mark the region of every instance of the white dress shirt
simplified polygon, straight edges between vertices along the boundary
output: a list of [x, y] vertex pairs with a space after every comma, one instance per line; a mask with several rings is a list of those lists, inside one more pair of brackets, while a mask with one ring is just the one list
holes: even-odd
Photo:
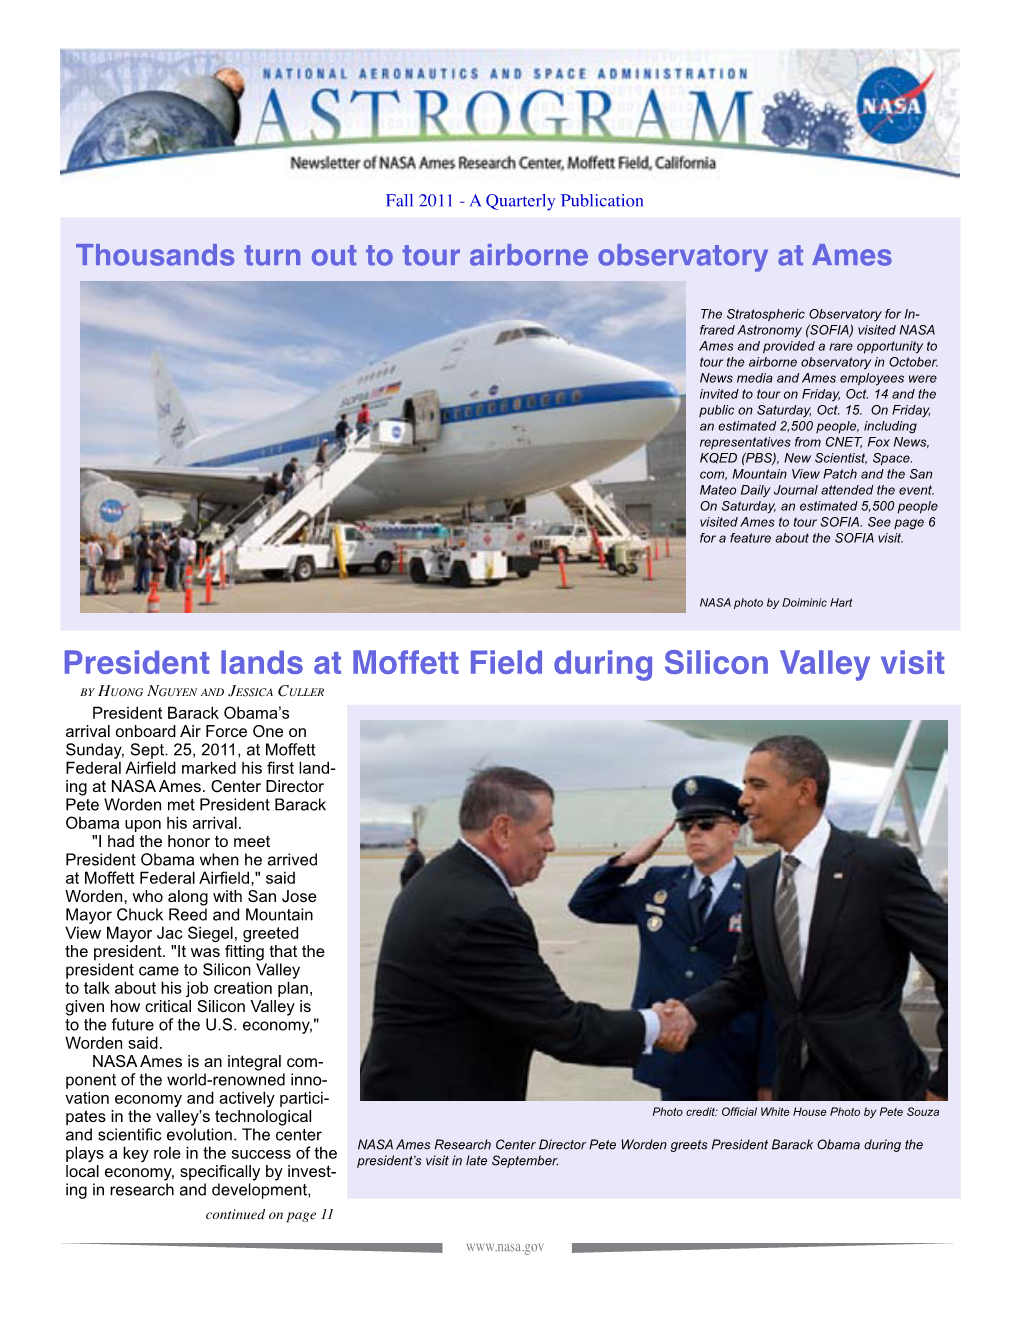
[[[734, 857], [730, 862], [710, 875], [712, 884], [710, 901], [705, 914], [706, 920], [714, 907], [721, 893], [728, 883], [736, 867], [737, 861]], [[700, 871], [696, 865], [693, 868], [693, 877], [690, 884], [688, 894], [689, 899], [693, 900], [699, 891], [705, 877], [705, 873]]]
[[802, 977], [806, 961], [810, 927], [817, 891], [822, 856], [829, 840], [832, 827], [823, 815], [812, 829], [789, 853], [780, 848], [780, 874], [783, 860], [789, 855], [795, 857], [799, 863], [794, 873], [798, 907], [800, 954], [800, 965]]
[[[645, 1023], [645, 1039], [644, 1054], [650, 1054], [659, 1036], [661, 1028], [658, 1016], [652, 1009], [639, 1009]], [[513, 889], [502, 870], [492, 859], [461, 836], [460, 841], [463, 845], [485, 861], [500, 879], [514, 901], [518, 901]]]

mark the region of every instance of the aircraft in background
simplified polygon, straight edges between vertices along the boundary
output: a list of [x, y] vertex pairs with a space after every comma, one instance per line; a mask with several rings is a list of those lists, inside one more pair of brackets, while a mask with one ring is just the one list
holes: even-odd
[[924, 858], [934, 880], [948, 872], [949, 763], [948, 721], [936, 719], [788, 719], [777, 717], [770, 720], [682, 720], [656, 721], [666, 726], [680, 729], [695, 737], [750, 747], [765, 737], [781, 733], [801, 734], [814, 740], [832, 760], [889, 768], [888, 779], [867, 833], [877, 837], [887, 823], [894, 802], [899, 799], [911, 848]]
[[677, 386], [634, 363], [573, 344], [530, 320], [506, 320], [443, 336], [391, 355], [290, 409], [255, 422], [213, 433], [200, 431], [158, 353], [152, 358], [159, 456], [152, 464], [82, 462], [92, 487], [97, 473], [110, 485], [92, 492], [91, 503], [111, 524], [124, 487], [137, 494], [162, 493], [190, 500], [193, 513], [229, 520], [230, 512], [248, 504], [270, 472], [278, 472], [293, 455], [307, 466], [324, 441], [332, 443], [337, 420], [345, 413], [353, 435], [358, 412], [367, 405], [372, 423], [388, 420], [406, 423], [411, 442], [338, 480], [329, 513], [336, 519], [353, 520], [389, 515], [444, 514], [499, 501], [510, 511], [530, 495], [571, 485], [640, 449], [666, 427], [680, 407]]

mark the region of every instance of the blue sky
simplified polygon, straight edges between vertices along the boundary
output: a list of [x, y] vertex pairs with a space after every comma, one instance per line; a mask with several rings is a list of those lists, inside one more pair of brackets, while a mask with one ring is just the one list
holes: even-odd
[[[81, 451], [83, 458], [121, 457], [148, 463], [157, 456], [149, 361], [152, 350], [159, 347], [200, 429], [219, 429], [255, 419], [287, 407], [389, 353], [433, 337], [487, 321], [518, 316], [532, 318], [586, 346], [602, 349], [649, 367], [683, 388], [685, 383], [685, 287], [682, 283], [546, 282], [119, 282], [81, 284]], [[623, 475], [644, 476], [643, 455], [625, 461]]]

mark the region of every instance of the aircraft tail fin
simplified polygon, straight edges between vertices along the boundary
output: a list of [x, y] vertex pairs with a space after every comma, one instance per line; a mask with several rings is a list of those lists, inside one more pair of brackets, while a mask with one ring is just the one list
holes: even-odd
[[198, 428], [160, 354], [157, 350], [152, 357], [152, 380], [156, 413], [157, 431], [159, 447], [159, 462], [171, 466], [179, 464], [183, 452], [198, 436]]

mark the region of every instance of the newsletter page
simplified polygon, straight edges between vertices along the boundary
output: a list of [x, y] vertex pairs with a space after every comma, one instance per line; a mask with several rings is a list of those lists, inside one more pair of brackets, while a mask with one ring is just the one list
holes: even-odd
[[[7, 615], [27, 669], [11, 695], [14, 873], [27, 974], [10, 990], [12, 1018], [30, 1017], [14, 1136], [36, 1283], [18, 1310], [172, 1314], [193, 1291], [229, 1315], [285, 1306], [444, 1307], [462, 1295], [619, 1309], [665, 1265], [682, 1288], [678, 1306], [785, 1313], [791, 1280], [890, 1312], [959, 1290], [1002, 1231], [1004, 1140], [982, 1087], [1002, 1080], [998, 936], [1014, 903], [990, 898], [1010, 854], [1000, 729], [1010, 710], [993, 679], [1008, 550], [1001, 541], [1009, 364], [991, 368], [1007, 339], [1009, 259], [983, 226], [996, 201], [977, 155], [961, 163], [962, 75], [990, 56], [916, 13], [884, 34], [710, 21], [564, 24], [402, 25], [384, 14], [269, 31], [240, 13], [222, 45], [148, 21], [61, 33], [59, 143], [47, 160], [59, 228], [39, 217], [50, 349], [26, 379], [60, 417], [56, 445], [18, 427], [19, 488], [57, 496], [17, 553], [44, 545], [53, 575]], [[963, 915], [964, 860], [971, 857], [985, 898]]]

